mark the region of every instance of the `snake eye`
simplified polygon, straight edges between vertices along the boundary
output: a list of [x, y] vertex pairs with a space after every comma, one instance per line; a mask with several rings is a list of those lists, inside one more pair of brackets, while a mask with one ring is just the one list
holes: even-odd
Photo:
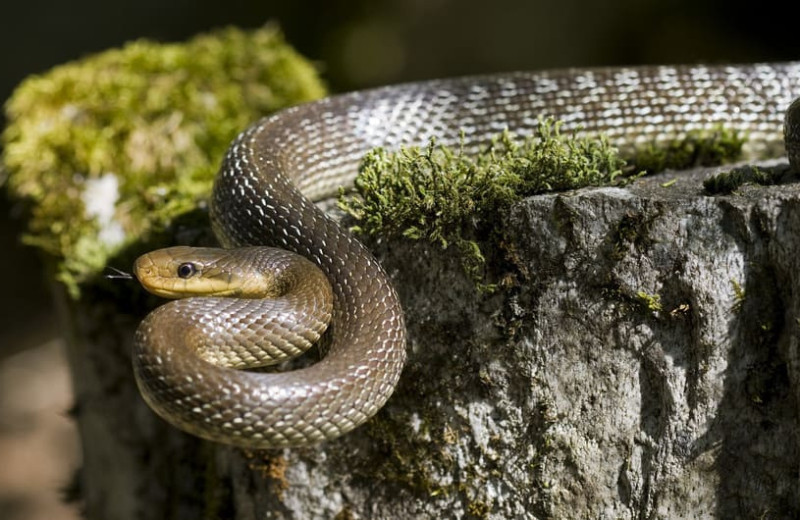
[[196, 265], [190, 262], [186, 262], [179, 265], [177, 269], [177, 274], [181, 279], [187, 279], [194, 275], [197, 271]]

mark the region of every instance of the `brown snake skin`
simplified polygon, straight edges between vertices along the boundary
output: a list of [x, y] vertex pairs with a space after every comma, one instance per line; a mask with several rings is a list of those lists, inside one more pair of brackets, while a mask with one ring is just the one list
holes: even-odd
[[[204, 438], [252, 448], [304, 445], [334, 438], [359, 426], [382, 407], [397, 384], [407, 354], [403, 312], [387, 276], [366, 248], [311, 202], [334, 194], [339, 185], [351, 185], [362, 155], [376, 145], [394, 149], [401, 145], [425, 143], [431, 135], [444, 144], [457, 144], [463, 131], [468, 149], [474, 149], [505, 128], [523, 134], [535, 130], [539, 116], [553, 116], [565, 122], [565, 129], [581, 127], [587, 132], [603, 132], [621, 148], [644, 142], [662, 142], [687, 132], [720, 124], [743, 131], [749, 138], [745, 152], [760, 153], [783, 146], [782, 128], [787, 107], [800, 93], [800, 63], [714, 67], [694, 66], [568, 70], [498, 75], [407, 84], [338, 96], [289, 109], [259, 121], [240, 135], [230, 148], [214, 186], [211, 216], [215, 231], [225, 246], [272, 245], [298, 253], [318, 265], [331, 282], [334, 300], [330, 351], [319, 363], [286, 373], [257, 373], [219, 367], [193, 357], [187, 346], [170, 344], [184, 339], [160, 332], [159, 327], [178, 327], [177, 323], [211, 323], [207, 341], [213, 345], [218, 327], [233, 336], [249, 334], [258, 317], [243, 318], [197, 299], [183, 300], [181, 313], [170, 313], [168, 319], [146, 319], [138, 331], [133, 367], [144, 398], [159, 414], [177, 426]], [[790, 152], [794, 165], [799, 164], [796, 138]], [[796, 116], [786, 135], [800, 134]], [[223, 325], [221, 315], [233, 321]]]

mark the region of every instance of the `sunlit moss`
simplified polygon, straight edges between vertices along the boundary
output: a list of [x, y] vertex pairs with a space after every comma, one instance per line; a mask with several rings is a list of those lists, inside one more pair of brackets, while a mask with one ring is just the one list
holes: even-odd
[[341, 195], [339, 205], [357, 220], [356, 231], [383, 236], [402, 236], [430, 241], [444, 248], [453, 247], [459, 252], [465, 270], [475, 281], [480, 281], [485, 257], [475, 237], [475, 230], [496, 219], [498, 212], [524, 197], [544, 192], [610, 184], [622, 178], [625, 162], [604, 137], [580, 137], [574, 134], [561, 134], [559, 123], [552, 120], [541, 120], [537, 133], [523, 141], [507, 133], [499, 134], [487, 148], [477, 155], [468, 155], [461, 149], [438, 145], [434, 139], [425, 147], [408, 147], [392, 153], [380, 148], [367, 153], [355, 182], [356, 196]]
[[340, 207], [357, 220], [356, 231], [374, 235], [397, 236], [428, 240], [445, 248], [452, 247], [459, 252], [465, 271], [483, 287], [482, 273], [485, 262], [483, 251], [475, 237], [482, 223], [496, 221], [498, 212], [524, 197], [544, 192], [614, 184], [635, 178], [644, 173], [655, 173], [668, 169], [682, 169], [730, 162], [739, 157], [746, 139], [736, 131], [720, 127], [707, 131], [691, 131], [683, 138], [672, 142], [641, 146], [623, 157], [603, 136], [585, 136], [561, 133], [559, 121], [543, 120], [532, 137], [520, 140], [508, 133], [498, 135], [487, 149], [475, 156], [466, 155], [463, 150], [439, 145], [432, 139], [426, 147], [408, 147], [392, 153], [378, 147], [364, 158], [356, 183], [356, 196], [340, 196]]
[[731, 279], [732, 288], [734, 293], [734, 302], [731, 308], [732, 312], [736, 313], [740, 312], [745, 303], [746, 295], [745, 290], [735, 279]]
[[267, 26], [250, 32], [229, 28], [196, 37], [186, 43], [164, 44], [142, 40], [55, 68], [45, 74], [24, 80], [4, 106], [9, 123], [3, 134], [3, 166], [8, 177], [7, 184], [12, 195], [27, 202], [31, 215], [25, 241], [41, 248], [57, 260], [56, 278], [66, 283], [75, 296], [78, 284], [104, 266], [109, 256], [150, 231], [167, 225], [174, 217], [192, 209], [207, 196], [223, 154], [233, 137], [256, 119], [279, 108], [321, 97], [326, 93], [313, 66], [290, 47], [275, 26]]
[[658, 312], [662, 310], [662, 307], [660, 295], [656, 294], [651, 294], [644, 291], [639, 291], [635, 294], [639, 302], [643, 307], [652, 312]]

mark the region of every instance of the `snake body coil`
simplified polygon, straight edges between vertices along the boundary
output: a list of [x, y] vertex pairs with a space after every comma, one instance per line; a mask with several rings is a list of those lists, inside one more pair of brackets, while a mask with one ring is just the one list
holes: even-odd
[[[328, 277], [334, 294], [330, 352], [318, 363], [298, 371], [270, 374], [241, 371], [185, 360], [189, 349], [169, 344], [158, 323], [148, 318], [139, 329], [134, 360], [135, 373], [145, 399], [163, 417], [180, 427], [205, 438], [256, 448], [308, 444], [336, 437], [363, 423], [383, 405], [393, 391], [405, 361], [405, 326], [397, 296], [384, 272], [365, 248], [311, 202], [334, 194], [339, 186], [351, 184], [363, 153], [376, 146], [394, 149], [402, 145], [425, 143], [433, 135], [440, 143], [452, 145], [463, 141], [467, 149], [475, 149], [506, 128], [521, 135], [535, 130], [542, 115], [564, 120], [565, 128], [604, 133], [619, 147], [672, 140], [693, 129], [707, 129], [719, 125], [745, 132], [751, 153], [781, 146], [785, 110], [800, 92], [800, 63], [717, 67], [689, 66], [578, 70], [511, 74], [414, 83], [343, 95], [289, 109], [262, 120], [241, 134], [231, 146], [214, 186], [211, 216], [215, 231], [225, 246], [271, 245], [293, 251], [313, 261]], [[183, 315], [165, 319], [209, 323], [233, 337], [252, 335], [253, 322], [214, 306], [186, 303]], [[787, 118], [787, 135], [800, 135], [798, 118]], [[799, 166], [797, 138], [789, 148], [792, 161]], [[212, 345], [218, 334], [210, 333], [206, 341]], [[222, 316], [234, 318], [231, 323], [222, 323]]]

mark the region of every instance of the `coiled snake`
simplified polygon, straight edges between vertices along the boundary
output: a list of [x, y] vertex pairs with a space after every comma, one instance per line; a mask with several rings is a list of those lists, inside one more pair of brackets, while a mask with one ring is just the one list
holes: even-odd
[[[153, 311], [139, 326], [133, 358], [136, 379], [147, 403], [171, 424], [204, 438], [251, 448], [303, 445], [334, 438], [360, 425], [381, 408], [396, 386], [407, 354], [403, 312], [387, 275], [364, 247], [311, 202], [334, 194], [340, 185], [351, 185], [361, 156], [371, 148], [424, 143], [432, 135], [441, 143], [476, 148], [504, 129], [521, 134], [533, 132], [541, 115], [564, 120], [565, 127], [605, 133], [619, 147], [670, 140], [692, 129], [710, 128], [720, 124], [746, 133], [750, 153], [781, 144], [784, 114], [800, 90], [800, 63], [716, 67], [692, 66], [573, 70], [497, 75], [415, 83], [347, 94], [295, 107], [259, 121], [240, 135], [228, 150], [213, 190], [211, 216], [214, 230], [225, 247], [273, 245], [311, 260], [304, 263], [285, 251], [248, 249], [225, 252], [179, 248], [155, 253], [137, 260], [136, 275], [151, 291], [172, 297], [195, 291], [244, 296], [242, 300], [218, 296], [176, 300]], [[291, 372], [261, 373], [234, 368], [270, 363], [272, 356], [299, 352], [316, 341], [330, 317], [330, 339], [328, 355], [314, 365]], [[796, 101], [786, 117], [787, 150], [795, 170], [800, 168], [800, 103]], [[194, 281], [210, 284], [211, 288], [192, 288]], [[266, 284], [253, 289], [253, 279]]]

